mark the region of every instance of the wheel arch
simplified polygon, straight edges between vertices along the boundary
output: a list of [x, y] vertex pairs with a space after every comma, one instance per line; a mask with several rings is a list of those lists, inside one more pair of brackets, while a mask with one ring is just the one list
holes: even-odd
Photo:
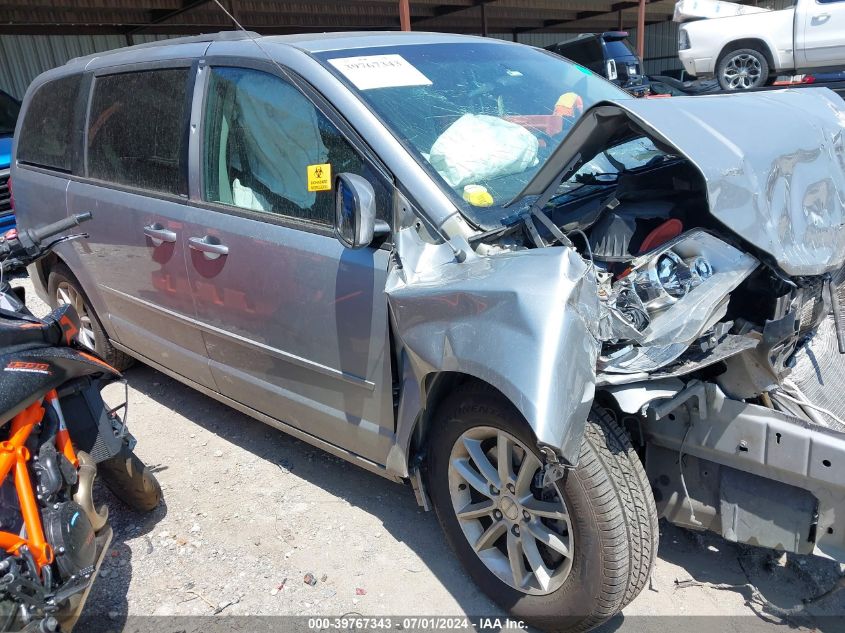
[[[507, 399], [506, 395], [492, 384], [470, 374], [457, 371], [443, 371], [429, 373], [424, 379], [425, 391], [424, 406], [416, 420], [411, 436], [409, 456], [413, 461], [415, 456], [425, 449], [427, 436], [436, 425], [435, 416], [440, 404], [460, 386], [469, 383], [475, 383], [489, 389]], [[530, 429], [530, 425], [525, 425]]]
[[729, 41], [723, 46], [716, 59], [715, 71], [718, 71], [719, 65], [726, 55], [734, 50], [745, 48], [757, 50], [765, 56], [769, 69], [769, 75], [776, 69], [775, 60], [770, 46], [764, 39], [758, 38], [743, 38]]
[[59, 264], [67, 265], [55, 252], [51, 251], [44, 257], [34, 263], [30, 269], [30, 275], [34, 272], [38, 280], [46, 295], [48, 292], [48, 285], [50, 272]]
[[[419, 383], [414, 378], [412, 382], [403, 380], [403, 387], [397, 417], [397, 441], [387, 460], [388, 469], [404, 477], [411, 475], [419, 468], [427, 446], [427, 440], [431, 431], [435, 426], [435, 416], [441, 402], [450, 395], [460, 386], [469, 383], [474, 383], [489, 389], [507, 400], [519, 411], [516, 403], [494, 384], [470, 373], [463, 371], [432, 371], [424, 376]], [[536, 429], [525, 419], [527, 429], [537, 438]], [[407, 373], [403, 372], [403, 377], [408, 377]]]

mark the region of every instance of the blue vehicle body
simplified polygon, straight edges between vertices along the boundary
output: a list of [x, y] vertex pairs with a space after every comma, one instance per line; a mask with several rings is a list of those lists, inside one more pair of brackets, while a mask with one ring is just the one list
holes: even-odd
[[20, 102], [4, 92], [0, 90], [0, 234], [15, 227], [15, 217], [11, 207], [11, 193], [8, 182], [10, 170], [14, 130], [20, 107]]
[[0, 138], [0, 235], [10, 229], [15, 227], [15, 217], [10, 205], [10, 193], [8, 184], [8, 180], [11, 157], [13, 136], [4, 136]]

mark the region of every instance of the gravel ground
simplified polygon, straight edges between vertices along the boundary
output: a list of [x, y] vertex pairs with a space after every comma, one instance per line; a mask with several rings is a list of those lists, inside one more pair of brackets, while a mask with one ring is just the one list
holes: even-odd
[[[170, 616], [299, 615], [461, 615], [505, 616], [470, 581], [448, 549], [433, 514], [418, 509], [410, 488], [384, 480], [247, 417], [147, 367], [139, 365], [129, 370], [129, 425], [138, 442], [136, 453], [157, 472], [165, 502], [150, 515], [137, 515], [108, 498], [115, 534], [112, 549], [91, 593], [84, 615], [101, 615], [107, 631], [129, 630], [136, 616]], [[802, 609], [803, 601], [831, 590], [839, 579], [841, 565], [819, 558], [794, 556], [780, 560], [766, 550], [734, 545], [710, 534], [695, 534], [662, 523], [659, 556], [650, 586], [607, 628], [622, 631], [690, 628], [695, 621], [710, 630], [773, 630], [777, 623], [829, 631], [845, 623], [845, 591], [840, 591]], [[740, 616], [724, 622], [643, 616]], [[28, 292], [33, 311], [43, 313], [46, 307]], [[108, 399], [118, 398], [123, 392], [111, 386]], [[763, 606], [753, 584], [771, 604]], [[12, 283], [32, 289], [27, 278]], [[799, 619], [780, 610], [797, 610]], [[307, 573], [316, 583], [305, 583]]]

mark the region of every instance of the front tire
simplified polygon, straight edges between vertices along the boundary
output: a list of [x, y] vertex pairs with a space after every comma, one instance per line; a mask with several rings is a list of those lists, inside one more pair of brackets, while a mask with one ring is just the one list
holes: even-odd
[[728, 51], [721, 57], [717, 65], [716, 73], [720, 86], [723, 90], [734, 91], [749, 90], [765, 86], [769, 79], [769, 66], [765, 54], [753, 48], [741, 48]]
[[162, 496], [161, 487], [154, 474], [125, 444], [119, 454], [97, 465], [98, 473], [106, 485], [116, 497], [132, 509], [138, 512], [148, 512], [157, 507]]
[[513, 405], [499, 393], [480, 384], [463, 385], [442, 403], [437, 412], [428, 449], [428, 484], [432, 502], [449, 544], [479, 588], [514, 616], [547, 631], [584, 631], [605, 622], [637, 596], [650, 574], [657, 545], [657, 521], [653, 499], [643, 470], [627, 436], [609, 413], [595, 409], [588, 421], [578, 464], [560, 481], [545, 487], [540, 486], [542, 462], [533, 433]]

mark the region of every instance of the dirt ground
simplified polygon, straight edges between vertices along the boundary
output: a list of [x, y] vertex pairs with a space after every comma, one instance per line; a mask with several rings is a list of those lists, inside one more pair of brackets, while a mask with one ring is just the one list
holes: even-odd
[[[149, 516], [136, 515], [108, 498], [116, 538], [89, 600], [85, 615], [103, 614], [107, 631], [129, 630], [134, 616], [337, 615], [356, 612], [367, 616], [448, 615], [505, 616], [470, 581], [447, 547], [434, 515], [418, 508], [410, 488], [380, 478], [251, 419], [141, 364], [126, 372], [129, 385], [129, 426], [138, 440], [137, 454], [157, 472], [165, 502]], [[773, 631], [776, 625], [830, 631], [845, 623], [845, 589], [806, 606], [803, 601], [831, 591], [840, 577], [840, 565], [820, 558], [795, 556], [780, 560], [764, 549], [736, 546], [710, 534], [695, 534], [662, 523], [659, 556], [650, 586], [607, 629], [625, 631], [682, 630]], [[29, 293], [33, 310], [40, 314], [46, 308]], [[687, 616], [741, 616], [723, 620]], [[12, 283], [32, 289], [27, 278]], [[123, 395], [112, 386], [109, 398]], [[317, 584], [304, 582], [309, 573]]]

